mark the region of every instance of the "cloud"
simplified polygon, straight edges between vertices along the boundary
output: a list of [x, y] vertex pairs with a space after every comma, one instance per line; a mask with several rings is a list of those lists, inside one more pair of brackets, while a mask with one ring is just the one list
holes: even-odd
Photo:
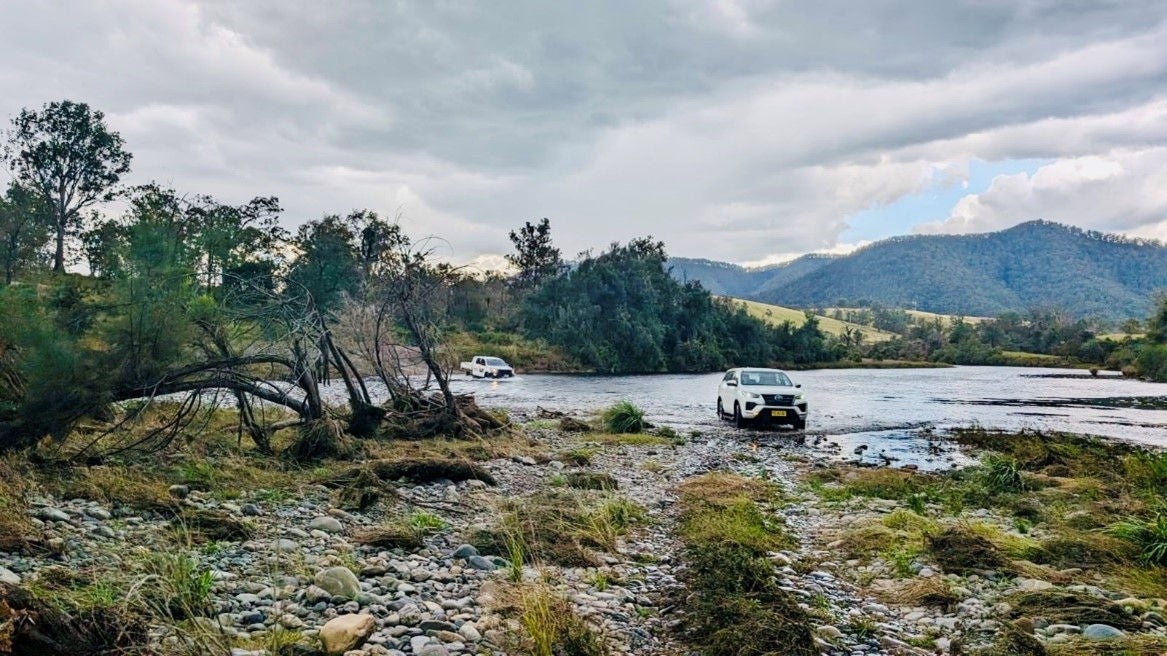
[[917, 231], [927, 233], [962, 233], [995, 231], [1029, 219], [1046, 219], [1098, 230], [1126, 233], [1142, 237], [1167, 240], [1167, 146], [1139, 150], [1119, 150], [1104, 154], [1062, 159], [1040, 168], [1031, 176], [1025, 173], [997, 176], [984, 192], [963, 197], [944, 221], [918, 226]]
[[[565, 254], [647, 234], [665, 239], [672, 254], [750, 261], [836, 247], [854, 214], [932, 189], [967, 183], [970, 160], [1049, 159], [1062, 183], [1043, 172], [974, 192], [927, 231], [1023, 221], [1022, 211], [1091, 227], [1154, 235], [1161, 207], [1153, 167], [1163, 168], [1156, 150], [1167, 145], [1167, 28], [1158, 2], [1070, 4], [1047, 0], [938, 3], [902, 0], [875, 3], [738, 0], [559, 3], [414, 2], [278, 0], [116, 0], [88, 3], [0, 3], [0, 117], [65, 96], [103, 108], [135, 154], [133, 183], [158, 179], [183, 191], [213, 194], [238, 203], [254, 195], [279, 195], [289, 228], [322, 215], [363, 206], [401, 217], [412, 234], [444, 236], [450, 257], [462, 261], [509, 250], [506, 232], [524, 221], [547, 216]], [[1095, 180], [1088, 172], [1104, 164], [1121, 168]], [[1123, 197], [1107, 209], [1106, 190]]]

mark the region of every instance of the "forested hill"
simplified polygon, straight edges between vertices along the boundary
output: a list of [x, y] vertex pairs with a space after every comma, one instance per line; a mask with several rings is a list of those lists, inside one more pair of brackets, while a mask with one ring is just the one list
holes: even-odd
[[683, 258], [669, 258], [668, 263], [674, 277], [682, 281], [698, 281], [714, 295], [754, 298], [762, 294], [779, 288], [833, 261], [837, 256], [817, 254], [808, 254], [786, 263], [759, 268], [747, 268], [734, 264], [703, 259]]
[[[792, 278], [775, 277], [776, 268], [768, 272], [743, 270], [740, 279], [730, 280], [723, 269], [712, 290], [724, 285], [727, 293], [781, 305], [801, 307], [830, 306], [868, 301], [887, 306], [909, 307], [941, 313], [990, 316], [1033, 308], [1060, 308], [1077, 315], [1121, 319], [1146, 316], [1151, 309], [1155, 291], [1167, 289], [1167, 246], [1160, 243], [1092, 232], [1045, 221], [1032, 221], [995, 233], [967, 235], [923, 235], [893, 238], [867, 246], [848, 256], [808, 262], [803, 257], [784, 267], [806, 266], [807, 272]], [[701, 273], [674, 258], [674, 275], [702, 280]]]

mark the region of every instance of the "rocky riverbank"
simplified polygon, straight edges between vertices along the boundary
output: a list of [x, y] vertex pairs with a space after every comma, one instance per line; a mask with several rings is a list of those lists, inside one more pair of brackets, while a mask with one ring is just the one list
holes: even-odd
[[[620, 435], [562, 431], [547, 421], [526, 421], [506, 444], [459, 453], [452, 461], [476, 457], [481, 468], [393, 481], [363, 479], [355, 505], [352, 488], [338, 489], [336, 471], [293, 471], [278, 488], [239, 485], [172, 483], [147, 504], [106, 490], [73, 497], [60, 492], [87, 487], [41, 484], [30, 474], [22, 485], [29, 542], [0, 553], [0, 583], [21, 588], [59, 608], [158, 653], [403, 655], [407, 654], [693, 654], [690, 555], [680, 534], [679, 486], [713, 471], [772, 486], [759, 526], [782, 536], [782, 546], [766, 553], [770, 578], [794, 601], [814, 652], [831, 655], [1005, 653], [1159, 653], [1167, 648], [1163, 573], [1101, 528], [1124, 509], [1109, 506], [1106, 484], [1057, 459], [1074, 456], [1095, 467], [1106, 449], [1035, 454], [1046, 462], [1026, 468], [1030, 454], [1012, 453], [999, 489], [986, 486], [984, 466], [965, 476], [850, 467], [798, 436], [728, 429], [706, 435]], [[0, 639], [25, 612], [11, 603], [0, 605]], [[751, 653], [748, 632], [719, 647], [715, 653]], [[967, 450], [999, 448], [983, 436], [959, 440]], [[1141, 496], [1124, 492], [1122, 504], [1145, 504]], [[1137, 456], [1125, 450], [1114, 454], [1115, 464]], [[417, 444], [396, 455], [416, 457]]]

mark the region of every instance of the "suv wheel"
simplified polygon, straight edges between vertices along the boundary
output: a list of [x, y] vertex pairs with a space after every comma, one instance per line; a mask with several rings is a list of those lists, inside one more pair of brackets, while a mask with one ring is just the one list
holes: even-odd
[[723, 406], [722, 400], [718, 397], [716, 407], [717, 405], [717, 416], [719, 420], [725, 420], [726, 416]]
[[746, 425], [746, 419], [742, 415], [740, 409], [740, 405], [735, 401], [734, 408], [734, 418], [735, 426], [739, 428], [744, 428]]

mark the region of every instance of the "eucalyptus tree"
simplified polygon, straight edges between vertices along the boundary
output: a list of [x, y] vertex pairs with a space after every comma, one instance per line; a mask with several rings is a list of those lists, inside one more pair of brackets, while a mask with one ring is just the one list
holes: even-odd
[[39, 111], [24, 109], [13, 120], [3, 148], [3, 157], [17, 183], [38, 195], [52, 213], [55, 235], [55, 248], [53, 256], [53, 272], [63, 274], [66, 260], [65, 238], [79, 231], [83, 211], [97, 203], [111, 200], [116, 196], [121, 178], [129, 172], [132, 155], [125, 148], [122, 136], [106, 127], [104, 113], [90, 108], [88, 104], [64, 100], [46, 104]]
[[30, 269], [39, 264], [43, 250], [51, 235], [51, 220], [46, 210], [46, 206], [34, 195], [27, 190], [15, 184], [10, 186], [5, 195], [0, 198], [0, 264], [3, 268], [5, 284], [11, 284], [18, 271]]

